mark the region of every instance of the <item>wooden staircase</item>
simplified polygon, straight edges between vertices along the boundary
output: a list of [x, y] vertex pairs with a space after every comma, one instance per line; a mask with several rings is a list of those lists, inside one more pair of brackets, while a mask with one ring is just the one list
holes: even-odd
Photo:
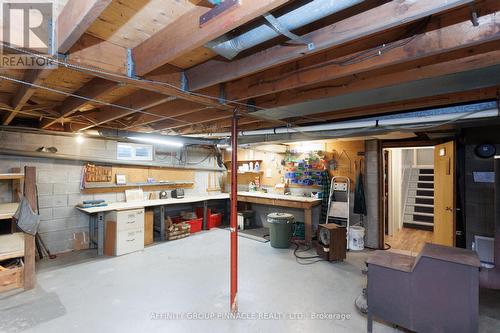
[[408, 191], [405, 205], [403, 221], [403, 227], [408, 228], [412, 228], [433, 231], [434, 211], [434, 170], [431, 168], [413, 168], [410, 172]]

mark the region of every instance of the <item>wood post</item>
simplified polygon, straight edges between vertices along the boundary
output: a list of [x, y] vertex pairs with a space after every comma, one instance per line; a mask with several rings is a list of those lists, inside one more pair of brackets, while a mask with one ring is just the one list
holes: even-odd
[[[34, 288], [36, 283], [35, 266], [35, 236], [25, 233], [24, 235], [25, 239], [24, 246], [24, 289], [29, 290]], [[36, 179], [36, 167], [25, 167], [24, 192], [24, 196], [28, 201], [33, 211], [36, 212], [37, 210]]]

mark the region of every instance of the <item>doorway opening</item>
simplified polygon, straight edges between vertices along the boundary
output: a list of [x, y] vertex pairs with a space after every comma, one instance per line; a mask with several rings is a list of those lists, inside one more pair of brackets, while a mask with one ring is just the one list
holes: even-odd
[[393, 250], [407, 251], [414, 255], [418, 254], [426, 243], [432, 243], [434, 238], [435, 188], [434, 178], [435, 158], [435, 146], [419, 147], [389, 148], [383, 149], [384, 165], [384, 238], [386, 244], [390, 245]]

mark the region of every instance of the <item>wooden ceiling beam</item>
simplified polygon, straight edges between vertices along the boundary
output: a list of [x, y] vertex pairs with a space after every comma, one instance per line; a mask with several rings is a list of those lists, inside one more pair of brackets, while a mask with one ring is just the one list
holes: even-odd
[[133, 49], [133, 55], [136, 65], [135, 69], [137, 75], [141, 76], [146, 74], [161, 66], [173, 61], [181, 57], [187, 53], [196, 49], [234, 29], [251, 21], [267, 13], [288, 2], [290, 0], [254, 0], [250, 1], [244, 1], [237, 7], [225, 13], [221, 14], [215, 19], [200, 27], [199, 20], [201, 16], [210, 10], [211, 8], [197, 7], [187, 13]]
[[109, 72], [123, 76], [127, 74], [127, 49], [118, 45], [109, 42], [88, 34], [84, 34], [73, 46], [68, 53], [66, 58], [66, 62], [73, 65]]
[[[495, 13], [479, 18], [479, 26], [474, 27], [471, 21], [464, 22], [388, 44], [377, 55], [377, 50], [373, 51], [373, 55], [369, 57], [360, 53], [299, 69], [292, 72], [282, 73], [275, 71], [262, 73], [236, 81], [226, 86], [226, 92], [229, 100], [244, 100], [282, 91], [303, 87], [347, 76], [356, 75], [372, 71], [401, 70], [449, 60], [467, 56], [472, 48], [479, 52], [486, 52], [491, 50], [498, 49], [500, 37], [500, 18]], [[357, 58], [362, 59], [356, 62]]]
[[27, 70], [24, 75], [22, 80], [28, 84], [24, 85], [22, 85], [12, 99], [11, 104], [13, 111], [3, 118], [2, 123], [4, 125], [9, 125], [18, 113], [30, 99], [36, 90], [37, 88], [29, 84], [40, 85], [50, 74], [52, 70], [46, 69], [34, 69], [32, 70]]
[[[443, 107], [448, 105], [464, 103], [492, 99], [497, 98], [500, 93], [500, 86], [492, 87], [470, 90], [470, 91], [445, 94], [409, 100], [402, 102], [385, 103], [366, 107], [355, 108], [332, 112], [319, 113], [314, 115], [314, 118], [321, 119], [322, 122], [327, 121], [333, 121], [349, 119], [363, 117], [380, 115], [397, 112], [407, 111], [425, 108], [436, 107]], [[303, 124], [318, 122], [313, 119], [302, 119], [295, 122], [297, 124]]]
[[41, 128], [46, 129], [56, 123], [61, 123], [66, 118], [77, 112], [80, 108], [89, 103], [88, 99], [96, 99], [120, 87], [120, 85], [108, 80], [98, 78], [94, 78], [73, 94], [87, 98], [87, 99], [71, 96], [64, 100], [62, 104], [57, 109], [59, 117], [55, 119], [47, 119], [41, 122]]
[[57, 20], [57, 42], [59, 53], [67, 53], [71, 48], [80, 38], [101, 14], [112, 2], [112, 0], [69, 0], [64, 7]]
[[[59, 53], [66, 53], [79, 39], [93, 22], [113, 0], [69, 0], [58, 17], [56, 24], [57, 38], [57, 49]], [[13, 108], [17, 111], [23, 107], [33, 95], [37, 88], [30, 86], [23, 86], [14, 97], [12, 101]], [[33, 69], [27, 71], [22, 81], [39, 85], [49, 76], [52, 71], [51, 69]], [[7, 125], [16, 117], [17, 112], [11, 112], [3, 121], [3, 125]]]
[[169, 129], [174, 129], [188, 126], [191, 124], [201, 124], [209, 122], [215, 122], [219, 120], [226, 119], [231, 116], [226, 113], [219, 110], [213, 109], [206, 109], [204, 110], [187, 114], [187, 115], [176, 117], [176, 120], [172, 119], [166, 119], [155, 123], [150, 125], [155, 131], [159, 131]]
[[149, 125], [158, 122], [165, 120], [169, 120], [169, 118], [175, 118], [187, 115], [192, 113], [196, 113], [207, 109], [206, 107], [200, 108], [194, 108], [194, 110], [192, 106], [186, 106], [178, 108], [171, 109], [168, 104], [157, 108], [159, 110], [152, 109], [147, 111], [156, 114], [143, 114], [136, 120], [132, 123], [123, 129], [129, 129], [137, 127]]
[[[128, 96], [122, 98], [114, 102], [114, 104], [137, 110], [145, 110], [162, 104], [173, 98], [148, 91], [137, 91]], [[91, 120], [92, 124], [72, 128], [77, 131], [85, 130], [111, 122], [135, 113], [135, 111], [128, 110], [111, 106], [106, 106], [95, 111], [86, 113], [85, 116]]]
[[[339, 121], [348, 119], [361, 118], [369, 116], [383, 115], [392, 113], [408, 111], [425, 108], [438, 107], [444, 107], [448, 105], [478, 101], [491, 99], [495, 99], [500, 93], [500, 87], [494, 87], [484, 88], [463, 92], [439, 95], [400, 102], [388, 103], [339, 111], [315, 114], [313, 118], [304, 118], [298, 119], [292, 118], [288, 119], [296, 125], [305, 126], [320, 122]], [[186, 126], [176, 130], [181, 134], [186, 135], [186, 134], [229, 131], [230, 126], [221, 127], [217, 126], [222, 122], [215, 124], [206, 123], [209, 130], [205, 129], [197, 129], [195, 125], [191, 126]], [[242, 129], [247, 130], [252, 130], [277, 127], [271, 122], [256, 120], [251, 120], [242, 122]]]
[[500, 64], [500, 50], [479, 54], [477, 54], [451, 61], [429, 65], [382, 75], [352, 75], [299, 89], [288, 90], [276, 94], [268, 95], [255, 99], [256, 105], [260, 108], [269, 109], [306, 102], [308, 101], [336, 96], [340, 96], [357, 92], [401, 84], [413, 81], [425, 79], [440, 76], [492, 66]]
[[[232, 117], [228, 117], [227, 119], [220, 120], [215, 123], [209, 124], [203, 123], [198, 126], [198, 124], [195, 124], [176, 129], [176, 133], [177, 132], [182, 135], [188, 135], [188, 134], [204, 132], [204, 133], [211, 132], [209, 133], [229, 132], [231, 127]], [[248, 126], [253, 124], [262, 123], [263, 121], [258, 119], [244, 118], [240, 118], [238, 122], [239, 129], [242, 126]], [[275, 123], [269, 122], [270, 126], [275, 125]]]
[[278, 45], [242, 59], [230, 62], [212, 60], [191, 69], [187, 71], [190, 87], [194, 91], [220, 83], [234, 80], [243, 77], [309, 56], [336, 47], [378, 34], [398, 27], [402, 27], [426, 17], [460, 7], [474, 2], [470, 0], [437, 1], [431, 0], [424, 0], [414, 1], [408, 0], [406, 1], [393, 1], [328, 26], [305, 35], [304, 38], [314, 43], [316, 49], [309, 51], [305, 45]]
[[[258, 107], [272, 108], [335, 96], [339, 96], [385, 87], [396, 86], [400, 84], [452, 74], [458, 71], [463, 72], [500, 64], [500, 50], [487, 53], [475, 55], [443, 63], [440, 63], [379, 76], [378, 75], [366, 77], [360, 76], [352, 76], [299, 90], [292, 90], [273, 95], [269, 95], [255, 100]], [[376, 111], [376, 107], [367, 106], [352, 109], [327, 112], [299, 118], [288, 118], [296, 124], [300, 123], [304, 124], [332, 119], [341, 119], [356, 116], [366, 116], [373, 113], [369, 112], [363, 114], [364, 107]], [[436, 97], [431, 96], [424, 99], [433, 103], [423, 103], [422, 107], [431, 106], [438, 101], [443, 104], [445, 100], [450, 105], [454, 100], [450, 98]], [[219, 120], [210, 124], [204, 121], [203, 124], [208, 124], [215, 128], [229, 128], [231, 119]], [[485, 95], [461, 93], [445, 95], [448, 96], [476, 96], [480, 99], [488, 98], [492, 95]], [[458, 98], [454, 102], [471, 101], [475, 99], [470, 97], [468, 99]], [[266, 123], [255, 118], [251, 123]], [[411, 107], [416, 108], [416, 103], [410, 103]], [[398, 106], [405, 103], [399, 102], [393, 104]], [[393, 107], [392, 111], [397, 111], [397, 107]], [[186, 130], [193, 126], [185, 126]], [[168, 126], [162, 129], [173, 128]]]

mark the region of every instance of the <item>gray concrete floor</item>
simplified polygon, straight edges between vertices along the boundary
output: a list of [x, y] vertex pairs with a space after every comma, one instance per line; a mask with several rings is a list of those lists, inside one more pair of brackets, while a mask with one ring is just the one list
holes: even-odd
[[[239, 275], [239, 311], [246, 316], [270, 315], [286, 317], [281, 319], [197, 320], [192, 319], [193, 314], [227, 314], [229, 306], [229, 232], [218, 229], [197, 234], [186, 239], [152, 246], [141, 252], [115, 258], [95, 258], [94, 250], [59, 256], [56, 260], [39, 262], [37, 269], [38, 282], [36, 289], [28, 292], [13, 292], [0, 294], [0, 332], [121, 332], [327, 332], [366, 332], [366, 319], [355, 310], [354, 301], [365, 284], [365, 277], [359, 272], [368, 253], [350, 253], [345, 263], [336, 264], [321, 262], [307, 266], [297, 264], [291, 250], [272, 249], [271, 245], [239, 237], [240, 258]], [[500, 293], [481, 294], [481, 332], [500, 332]], [[344, 319], [303, 319], [298, 316], [322, 313], [345, 315]], [[400, 332], [388, 325], [376, 323], [375, 332]], [[183, 315], [187, 318], [162, 318], [163, 314]]]

